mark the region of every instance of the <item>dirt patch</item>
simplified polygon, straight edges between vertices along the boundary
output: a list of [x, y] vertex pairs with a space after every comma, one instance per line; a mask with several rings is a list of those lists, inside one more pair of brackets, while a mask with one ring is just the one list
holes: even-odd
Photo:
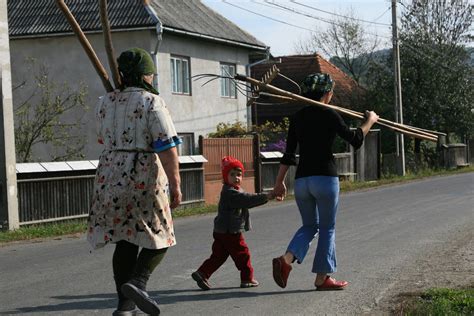
[[431, 288], [444, 288], [459, 289], [463, 288], [474, 287], [474, 244], [472, 226], [471, 226], [456, 235], [447, 242], [420, 255], [414, 263], [404, 268], [403, 274], [399, 276], [399, 280], [393, 284], [389, 290], [383, 296], [379, 298], [371, 311], [366, 314], [375, 315], [402, 315], [406, 307], [424, 291]]

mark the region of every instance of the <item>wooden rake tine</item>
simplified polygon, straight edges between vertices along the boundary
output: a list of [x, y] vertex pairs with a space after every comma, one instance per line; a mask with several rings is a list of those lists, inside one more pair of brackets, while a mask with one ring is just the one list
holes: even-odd
[[63, 0], [56, 0], [57, 5], [62, 11], [71, 27], [78, 38], [88, 57], [92, 63], [95, 69], [101, 80], [104, 87], [107, 92], [111, 92], [114, 90], [109, 80], [109, 77], [105, 69], [100, 61], [97, 56], [90, 43], [87, 39], [79, 25], [69, 9]]
[[[276, 66], [275, 63], [263, 76], [261, 82], [267, 84], [274, 80], [273, 79], [277, 77], [280, 71]], [[260, 90], [259, 86], [254, 86], [254, 89], [252, 94], [254, 98], [257, 98], [260, 92]], [[247, 106], [249, 106], [256, 102], [254, 100], [250, 100], [247, 102]]]

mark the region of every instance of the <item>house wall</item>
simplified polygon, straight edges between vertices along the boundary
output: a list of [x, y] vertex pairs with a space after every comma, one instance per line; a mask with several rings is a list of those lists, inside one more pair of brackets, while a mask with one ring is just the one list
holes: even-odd
[[[219, 62], [236, 63], [238, 73], [245, 73], [245, 66], [248, 62], [249, 50], [233, 46], [228, 46], [205, 40], [165, 33], [158, 53], [158, 71], [159, 75], [158, 86], [160, 94], [168, 105], [178, 133], [194, 132], [196, 145], [198, 135], [204, 135], [215, 130], [216, 125], [220, 122], [232, 123], [236, 121], [246, 122], [246, 99], [240, 94], [236, 99], [220, 98], [220, 81], [216, 80], [203, 87], [201, 86], [205, 81], [191, 81], [191, 95], [175, 95], [171, 91], [170, 54], [190, 57], [191, 76], [204, 73], [220, 74]], [[10, 43], [13, 87], [20, 87], [14, 90], [14, 103], [19, 104], [28, 98], [34, 90], [34, 72], [27, 60], [33, 58], [37, 60], [37, 65], [46, 65], [51, 78], [57, 83], [67, 82], [72, 88], [78, 88], [81, 81], [88, 86], [88, 94], [86, 100], [90, 107], [85, 113], [69, 113], [68, 118], [82, 116], [83, 128], [77, 132], [88, 140], [84, 151], [85, 159], [96, 159], [102, 148], [96, 143], [94, 113], [94, 109], [98, 99], [105, 91], [99, 78], [75, 36], [58, 36], [46, 38], [12, 39]], [[113, 38], [116, 54], [130, 47], [141, 47], [152, 52], [156, 47], [156, 34], [153, 29], [129, 32], [113, 32]], [[99, 58], [108, 70], [108, 64], [101, 34], [87, 34], [88, 39], [96, 51]], [[34, 151], [37, 160], [48, 160], [51, 147], [38, 145]]]

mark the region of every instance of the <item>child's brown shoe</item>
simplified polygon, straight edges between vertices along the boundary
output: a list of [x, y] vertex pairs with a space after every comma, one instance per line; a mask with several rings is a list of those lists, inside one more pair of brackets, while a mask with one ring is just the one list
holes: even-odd
[[259, 282], [257, 280], [253, 279], [250, 281], [241, 282], [240, 287], [243, 288], [248, 288], [255, 287], [259, 286]]
[[210, 284], [209, 284], [207, 279], [203, 276], [201, 272], [197, 271], [196, 271], [192, 273], [192, 277], [196, 282], [199, 287], [203, 290], [210, 290], [211, 288]]

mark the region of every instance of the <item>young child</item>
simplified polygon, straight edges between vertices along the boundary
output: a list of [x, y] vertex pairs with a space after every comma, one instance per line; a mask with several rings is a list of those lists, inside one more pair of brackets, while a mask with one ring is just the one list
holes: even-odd
[[222, 168], [223, 184], [218, 207], [218, 213], [214, 221], [214, 229], [213, 233], [214, 241], [212, 247], [212, 254], [192, 275], [192, 277], [200, 288], [208, 291], [211, 287], [208, 280], [211, 276], [226, 260], [230, 255], [233, 260], [240, 273], [241, 281], [240, 288], [256, 287], [260, 283], [253, 277], [253, 268], [251, 264], [249, 249], [244, 239], [242, 232], [250, 230], [249, 208], [264, 204], [269, 200], [274, 198], [273, 193], [261, 193], [255, 194], [245, 193], [241, 187], [244, 170], [243, 164], [238, 160], [230, 156], [227, 156], [222, 159]]

